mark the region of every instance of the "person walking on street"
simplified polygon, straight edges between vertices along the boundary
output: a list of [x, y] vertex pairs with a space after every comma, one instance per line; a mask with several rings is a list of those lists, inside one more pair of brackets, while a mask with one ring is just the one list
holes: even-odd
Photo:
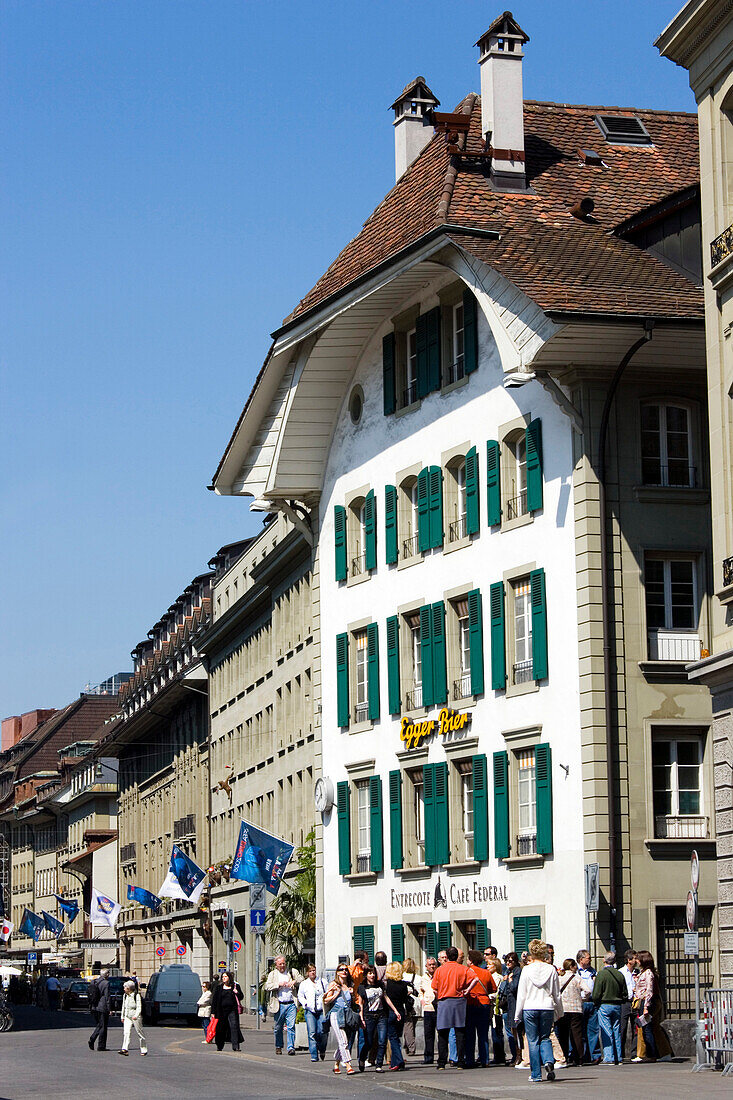
[[337, 1046], [334, 1055], [333, 1072], [339, 1075], [341, 1063], [347, 1067], [347, 1074], [355, 1073], [351, 1063], [351, 1044], [360, 1022], [363, 1022], [357, 999], [357, 992], [353, 988], [353, 981], [349, 968], [346, 964], [340, 964], [336, 971], [335, 977], [324, 994], [324, 1008], [328, 1012], [330, 1025], [335, 1037]]
[[511, 1066], [517, 1066], [521, 1060], [521, 1051], [523, 1036], [523, 1024], [521, 1018], [517, 1020], [516, 1007], [516, 999], [521, 972], [518, 955], [514, 952], [509, 952], [504, 957], [505, 975], [501, 982], [497, 995], [497, 999], [502, 1015], [505, 1030], [509, 1039], [510, 1051], [512, 1058]]
[[382, 951], [376, 951], [374, 960], [377, 973], [377, 978], [380, 982], [384, 980], [386, 968], [388, 961], [386, 953]]
[[627, 987], [627, 1000], [621, 1007], [621, 1042], [622, 1060], [626, 1058], [627, 1038], [629, 1031], [633, 1041], [634, 1035], [634, 1025], [632, 1007], [634, 995], [634, 981], [635, 977], [633, 964], [636, 954], [632, 949], [625, 951], [625, 963], [619, 970], [625, 980]]
[[419, 979], [420, 1001], [421, 999], [424, 1033], [424, 1051], [423, 1058], [424, 1064], [433, 1064], [436, 1027], [435, 993], [432, 987], [432, 980], [438, 966], [437, 961], [434, 957], [427, 957], [425, 964], [425, 974]]
[[603, 1060], [601, 1064], [610, 1065], [618, 1065], [622, 1062], [620, 1025], [621, 1019], [621, 1007], [627, 998], [626, 980], [616, 967], [616, 952], [607, 952], [604, 956], [604, 968], [596, 977], [593, 988], [592, 999], [598, 1010], [603, 1052]]
[[413, 1057], [416, 1052], [415, 1026], [419, 1013], [419, 996], [416, 981], [416, 967], [413, 959], [408, 957], [402, 962], [403, 972], [402, 980], [408, 986], [408, 996], [406, 1002], [406, 1013], [404, 1018], [403, 1041], [404, 1050]]
[[[584, 1003], [584, 1033], [586, 1049], [584, 1060], [590, 1064], [595, 1064], [600, 1061], [599, 1042], [599, 1021], [597, 1009], [590, 996]], [[587, 993], [592, 996], [593, 985], [598, 972], [591, 965], [590, 952], [586, 949], [580, 949], [576, 955], [579, 976], [584, 983]]]
[[220, 982], [214, 988], [211, 1005], [211, 1015], [217, 1019], [215, 1034], [216, 1049], [221, 1052], [227, 1039], [231, 1040], [232, 1051], [239, 1051], [243, 1038], [240, 1031], [239, 1018], [241, 1002], [241, 989], [235, 981], [231, 972], [223, 971]]
[[49, 1010], [54, 1011], [58, 1010], [59, 1006], [61, 990], [61, 984], [56, 974], [50, 974], [46, 981], [46, 989], [47, 993]]
[[130, 1040], [133, 1026], [137, 1035], [139, 1043], [141, 1056], [147, 1055], [147, 1044], [142, 1028], [142, 999], [135, 982], [129, 980], [124, 983], [123, 988], [124, 993], [121, 1010], [121, 1015], [123, 1027], [123, 1044], [118, 1053], [123, 1056], [128, 1056]]
[[323, 999], [327, 986], [325, 979], [317, 977], [317, 970], [315, 965], [311, 964], [306, 967], [306, 978], [298, 987], [298, 1003], [304, 1008], [311, 1062], [317, 1062], [324, 1059], [328, 1040], [327, 1022], [324, 1016]]
[[637, 1056], [631, 1060], [635, 1062], [652, 1061], [670, 1061], [672, 1057], [672, 1050], [668, 1035], [661, 1025], [665, 1013], [653, 956], [647, 951], [637, 951], [635, 961], [637, 969], [634, 992], [634, 1008], [637, 1031]]
[[[492, 996], [496, 990], [494, 973], [483, 967], [484, 958], [479, 950], [469, 950], [468, 954], [469, 964], [467, 970], [468, 976], [477, 979], [467, 996], [464, 1053], [464, 1063], [466, 1068], [473, 1068], [476, 1064], [476, 1047], [478, 1044], [478, 1064], [486, 1068], [490, 1065], [489, 1050], [489, 1033], [494, 1007]], [[502, 1052], [503, 1050], [503, 1031], [502, 1033]]]
[[204, 1037], [202, 1042], [207, 1043], [207, 1032], [211, 1016], [212, 993], [210, 983], [206, 981], [202, 983], [202, 993], [197, 1002], [197, 1014], [202, 1024], [203, 1033]]
[[376, 1051], [373, 1062], [377, 1072], [382, 1072], [387, 1043], [388, 1009], [397, 1014], [397, 1010], [385, 991], [383, 983], [378, 980], [376, 966], [368, 966], [366, 972], [364, 981], [358, 991], [363, 1011], [364, 1029], [362, 1033], [359, 1051], [359, 1072], [364, 1072], [367, 1060], [376, 1043]]
[[404, 1022], [408, 1009], [409, 992], [407, 984], [403, 981], [403, 967], [401, 963], [393, 961], [386, 967], [385, 982], [385, 991], [391, 1005], [388, 1012], [387, 1027], [387, 1034], [390, 1047], [390, 1071], [402, 1071], [405, 1067], [404, 1059], [401, 1048]]
[[295, 998], [298, 986], [303, 976], [294, 968], [288, 968], [285, 957], [281, 955], [275, 959], [274, 967], [266, 979], [265, 989], [270, 995], [267, 1009], [274, 1018], [274, 1035], [276, 1054], [282, 1054], [283, 1046], [283, 1027], [287, 1030], [287, 1051], [290, 1056], [295, 1055], [295, 1029], [297, 1006]]
[[524, 1026], [529, 1050], [530, 1068], [530, 1082], [542, 1082], [542, 1068], [544, 1064], [548, 1081], [555, 1081], [554, 1056], [550, 1035], [554, 1019], [561, 1017], [563, 1013], [557, 970], [547, 960], [547, 946], [543, 941], [535, 939], [528, 944], [530, 962], [523, 968], [519, 983], [516, 1006], [517, 1013], [523, 1013]]
[[433, 977], [432, 984], [437, 1000], [437, 1015], [436, 1024], [438, 1035], [438, 1057], [437, 1068], [444, 1071], [448, 1058], [448, 1042], [450, 1029], [455, 1028], [456, 1044], [456, 1064], [459, 1068], [464, 1069], [465, 1024], [466, 1018], [466, 996], [478, 979], [471, 978], [466, 968], [458, 964], [458, 950], [452, 946], [446, 949], [446, 962], [439, 966]]
[[588, 996], [587, 991], [577, 972], [577, 962], [569, 958], [564, 961], [562, 970], [559, 976], [560, 991], [564, 1012], [563, 1016], [556, 1021], [556, 1030], [562, 1049], [566, 1064], [576, 1066], [582, 1064], [583, 1052], [583, 1005]]
[[109, 983], [109, 971], [104, 968], [97, 979], [89, 985], [89, 1003], [96, 1026], [88, 1041], [89, 1049], [94, 1050], [95, 1040], [98, 1040], [97, 1051], [106, 1051], [108, 1025], [110, 1012]]

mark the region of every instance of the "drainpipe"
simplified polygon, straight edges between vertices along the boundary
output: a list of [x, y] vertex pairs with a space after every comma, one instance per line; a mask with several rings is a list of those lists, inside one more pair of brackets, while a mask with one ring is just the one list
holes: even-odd
[[618, 902], [617, 857], [619, 848], [616, 827], [615, 798], [617, 779], [613, 722], [611, 625], [609, 609], [609, 587], [606, 494], [606, 441], [611, 408], [624, 371], [636, 353], [652, 338], [653, 320], [644, 319], [644, 334], [628, 350], [618, 365], [607, 393], [600, 422], [597, 476], [599, 488], [602, 623], [603, 639], [604, 693], [608, 802], [609, 864], [609, 902], [610, 914], [609, 931], [610, 949], [615, 951], [616, 941]]

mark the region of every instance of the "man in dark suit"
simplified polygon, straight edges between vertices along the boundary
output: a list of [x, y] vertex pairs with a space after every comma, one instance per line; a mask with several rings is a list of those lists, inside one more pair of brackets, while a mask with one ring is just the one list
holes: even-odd
[[92, 1012], [96, 1025], [94, 1030], [88, 1041], [89, 1048], [93, 1051], [95, 1042], [98, 1038], [97, 1050], [102, 1051], [106, 1050], [108, 1024], [110, 1012], [109, 985], [109, 970], [102, 970], [97, 980], [90, 984], [97, 987], [99, 995], [94, 994], [90, 997], [90, 1001], [96, 1001], [92, 1008]]

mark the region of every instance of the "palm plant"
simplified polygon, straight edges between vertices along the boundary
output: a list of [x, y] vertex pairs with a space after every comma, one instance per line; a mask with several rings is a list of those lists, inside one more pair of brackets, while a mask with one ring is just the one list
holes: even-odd
[[316, 876], [315, 835], [312, 829], [305, 838], [304, 844], [295, 850], [295, 859], [301, 868], [289, 884], [283, 883], [286, 889], [276, 897], [269, 909], [267, 919], [267, 930], [272, 947], [285, 957], [290, 967], [302, 968], [305, 958], [303, 948], [307, 941], [311, 939], [315, 931], [316, 909]]

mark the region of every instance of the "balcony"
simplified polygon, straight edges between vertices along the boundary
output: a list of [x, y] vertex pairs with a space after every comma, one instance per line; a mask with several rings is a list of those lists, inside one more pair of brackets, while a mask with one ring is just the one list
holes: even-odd
[[464, 514], [449, 524], [449, 543], [457, 542], [467, 537], [467, 516]]
[[129, 863], [136, 861], [136, 844], [133, 842], [120, 847], [120, 861], [122, 864]]
[[177, 841], [196, 837], [196, 815], [194, 812], [174, 821], [173, 840]]
[[366, 552], [353, 557], [351, 563], [351, 576], [356, 577], [361, 575], [366, 572]]
[[707, 816], [676, 816], [656, 815], [655, 820], [655, 837], [659, 839], [690, 840], [702, 840], [709, 839], [709, 825]]
[[454, 701], [459, 701], [467, 698], [472, 695], [471, 686], [471, 674], [468, 672], [463, 674], [457, 679], [453, 681], [453, 685], [452, 696]]
[[419, 553], [419, 535], [415, 535], [403, 540], [402, 551], [402, 555], [403, 559], [408, 559], [417, 556]]
[[701, 640], [696, 633], [685, 631], [661, 630], [649, 631], [648, 637], [650, 661], [664, 661], [686, 663], [698, 661], [701, 656]]
[[724, 588], [733, 585], [733, 557], [724, 558], [722, 564], [723, 580]]
[[514, 685], [524, 684], [532, 681], [534, 677], [533, 670], [533, 659], [523, 661], [512, 664], [512, 681]]
[[356, 861], [356, 873], [359, 874], [368, 873], [370, 870], [370, 852], [361, 852], [357, 854]]
[[354, 708], [353, 717], [356, 724], [367, 722], [369, 719], [369, 706], [368, 702], [357, 703]]
[[525, 489], [518, 496], [508, 499], [506, 507], [508, 521], [516, 519], [527, 514], [527, 494]]
[[406, 692], [406, 709], [409, 711], [421, 709], [423, 705], [423, 695], [422, 684], [416, 686], [410, 691]]
[[733, 226], [729, 226], [716, 238], [712, 241], [710, 246], [711, 256], [711, 267], [714, 268], [733, 253]]
[[516, 837], [516, 855], [519, 857], [537, 855], [536, 831], [531, 833], [525, 833], [521, 834]]

